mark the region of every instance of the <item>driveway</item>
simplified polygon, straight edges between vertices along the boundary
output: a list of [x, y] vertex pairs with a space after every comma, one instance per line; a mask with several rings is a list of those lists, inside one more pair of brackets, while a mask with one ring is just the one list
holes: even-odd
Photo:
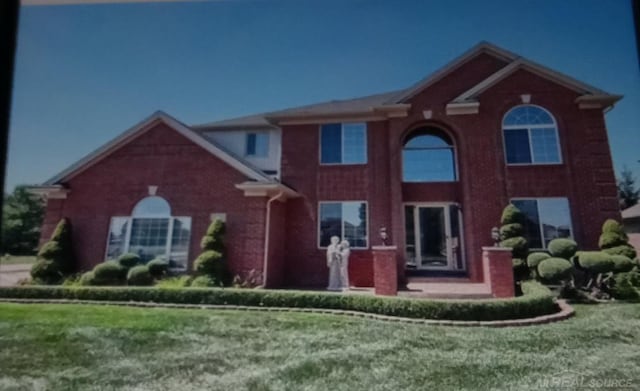
[[25, 279], [30, 277], [31, 264], [4, 264], [0, 263], [0, 286], [10, 286], [17, 285], [18, 281]]

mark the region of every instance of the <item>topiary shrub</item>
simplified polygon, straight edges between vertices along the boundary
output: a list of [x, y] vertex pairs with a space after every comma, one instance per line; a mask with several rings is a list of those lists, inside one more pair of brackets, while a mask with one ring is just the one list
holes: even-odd
[[628, 235], [625, 233], [623, 225], [612, 219], [607, 219], [603, 225], [602, 229], [602, 233], [599, 239], [599, 247], [606, 252], [613, 255], [623, 255], [631, 259], [635, 258], [637, 254], [636, 250], [628, 242]]
[[120, 285], [124, 283], [126, 276], [126, 269], [121, 266], [118, 261], [106, 261], [108, 262], [101, 263], [95, 266], [93, 270], [94, 278], [94, 285]]
[[607, 273], [613, 271], [615, 267], [614, 261], [612, 259], [611, 255], [601, 251], [582, 251], [577, 253], [574, 260], [575, 265], [593, 274]]
[[203, 276], [199, 276], [195, 278], [191, 281], [191, 287], [214, 287], [219, 285], [213, 277], [204, 275]]
[[537, 267], [537, 271], [540, 278], [544, 281], [552, 283], [555, 283], [570, 279], [573, 267], [571, 263], [567, 259], [552, 257], [542, 260]]
[[63, 252], [61, 245], [56, 241], [48, 241], [41, 247], [37, 255], [39, 259], [50, 260], [56, 262], [62, 258]]
[[93, 272], [94, 271], [89, 271], [82, 274], [79, 280], [79, 285], [86, 286], [96, 285], [95, 280], [95, 276]]
[[562, 258], [568, 260], [572, 258], [576, 253], [578, 248], [577, 243], [571, 239], [563, 238], [557, 238], [550, 241], [548, 245], [549, 252], [555, 257]]
[[623, 255], [611, 255], [611, 259], [614, 264], [613, 273], [623, 273], [631, 271], [635, 266], [634, 261], [627, 257]]
[[640, 301], [640, 273], [636, 270], [614, 274], [612, 278], [613, 280], [613, 286], [611, 290], [612, 296], [620, 300]]
[[505, 207], [502, 214], [500, 223], [503, 226], [510, 224], [522, 224], [526, 221], [524, 214], [516, 207], [511, 203]]
[[225, 250], [224, 245], [224, 235], [226, 231], [225, 223], [219, 219], [215, 219], [210, 225], [207, 230], [205, 235], [201, 241], [201, 247], [203, 251], [212, 250], [216, 251], [222, 254]]
[[550, 254], [543, 252], [533, 252], [528, 255], [527, 259], [527, 263], [528, 267], [534, 270], [536, 269], [538, 265], [542, 260], [550, 258], [551, 256]]
[[165, 275], [167, 273], [169, 266], [168, 262], [162, 258], [157, 258], [147, 263], [147, 265], [149, 272], [153, 278], [158, 279]]
[[149, 272], [149, 268], [145, 265], [139, 265], [133, 267], [128, 271], [127, 278], [127, 284], [137, 286], [148, 286], [153, 284], [153, 278]]
[[500, 244], [501, 247], [510, 248], [512, 249], [512, 254], [514, 258], [526, 258], [528, 250], [528, 246], [526, 238], [519, 236], [521, 237], [515, 237], [506, 239], [501, 241]]
[[194, 263], [194, 269], [198, 274], [203, 275], [209, 275], [214, 277], [222, 275], [223, 267], [223, 259], [222, 254], [213, 250], [209, 250], [204, 252], [198, 256]]
[[511, 224], [506, 224], [501, 226], [500, 228], [500, 232], [501, 238], [508, 238], [520, 236], [523, 234], [523, 228], [522, 224], [516, 223], [509, 223]]
[[36, 283], [43, 284], [57, 284], [62, 280], [63, 276], [57, 263], [54, 262], [54, 261], [42, 259], [36, 262], [32, 267], [30, 273], [32, 278]]
[[522, 225], [525, 220], [524, 214], [517, 208], [513, 204], [509, 204], [503, 211], [501, 219], [500, 237], [501, 239], [500, 246], [503, 247], [512, 249], [512, 256], [515, 258], [526, 259], [528, 252], [528, 245], [526, 239], [522, 235], [523, 230]]
[[129, 269], [141, 263], [141, 259], [139, 255], [134, 253], [128, 253], [121, 255], [118, 259], [118, 263], [123, 267], [127, 269]]
[[74, 269], [75, 261], [73, 254], [71, 239], [71, 227], [70, 222], [67, 218], [63, 218], [58, 224], [48, 242], [43, 245], [38, 253], [38, 258], [55, 262], [57, 265], [61, 273], [65, 274], [70, 272]]

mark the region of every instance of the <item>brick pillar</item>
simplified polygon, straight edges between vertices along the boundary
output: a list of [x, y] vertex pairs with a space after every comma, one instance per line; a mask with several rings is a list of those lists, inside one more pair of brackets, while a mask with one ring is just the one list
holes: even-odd
[[483, 264], [484, 282], [489, 286], [494, 297], [499, 298], [514, 297], [515, 295], [511, 248], [489, 247], [483, 247]]
[[397, 295], [398, 286], [397, 281], [397, 263], [396, 258], [397, 246], [372, 246], [374, 269], [374, 279], [375, 295], [382, 295], [393, 296]]

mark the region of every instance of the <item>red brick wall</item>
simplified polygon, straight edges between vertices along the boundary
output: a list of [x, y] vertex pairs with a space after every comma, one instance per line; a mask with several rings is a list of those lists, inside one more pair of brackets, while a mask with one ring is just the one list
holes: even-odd
[[70, 192], [66, 200], [49, 200], [42, 234], [43, 238], [48, 238], [59, 219], [64, 216], [70, 218], [72, 225], [73, 244], [82, 270], [90, 269], [96, 264], [104, 260], [109, 223], [112, 216], [128, 216], [137, 202], [148, 195], [148, 185], [158, 186], [157, 194], [169, 202], [174, 216], [192, 216], [192, 228], [189, 258], [189, 264], [200, 252], [199, 243], [209, 224], [211, 213], [227, 213], [227, 236], [228, 258], [232, 274], [243, 274], [252, 269], [262, 270], [265, 211], [266, 197], [246, 197], [233, 185], [247, 180], [243, 175], [178, 133], [162, 123], [156, 123], [152, 128], [96, 164], [71, 179], [68, 184]]

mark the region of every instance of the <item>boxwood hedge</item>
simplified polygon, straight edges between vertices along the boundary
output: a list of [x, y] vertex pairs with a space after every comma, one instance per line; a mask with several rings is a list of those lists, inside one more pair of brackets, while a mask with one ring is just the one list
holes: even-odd
[[547, 288], [533, 281], [526, 281], [522, 283], [523, 296], [508, 299], [460, 300], [444, 300], [370, 296], [353, 294], [346, 295], [323, 292], [218, 288], [199, 288], [165, 289], [154, 287], [74, 287], [54, 286], [0, 287], [0, 298], [47, 299], [153, 302], [160, 303], [230, 305], [332, 309], [357, 311], [392, 316], [415, 318], [450, 320], [485, 321], [528, 318], [557, 312], [557, 306], [551, 293]]

